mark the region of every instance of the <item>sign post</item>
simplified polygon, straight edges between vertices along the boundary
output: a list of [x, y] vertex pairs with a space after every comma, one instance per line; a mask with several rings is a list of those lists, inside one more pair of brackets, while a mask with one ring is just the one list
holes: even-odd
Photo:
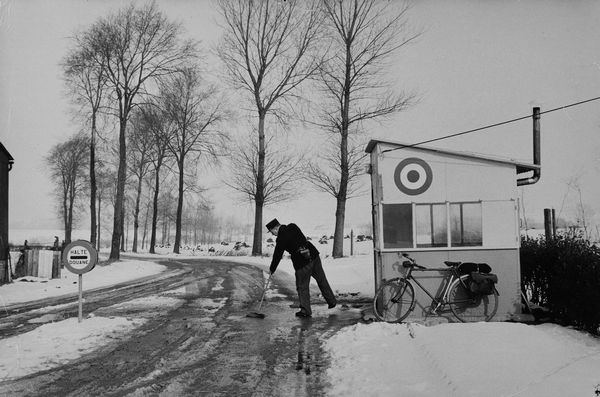
[[83, 274], [92, 270], [95, 266], [98, 260], [97, 250], [88, 241], [82, 240], [78, 240], [73, 242], [72, 242], [65, 247], [63, 254], [63, 263], [66, 268], [73, 273], [78, 274], [79, 288], [79, 322], [82, 322], [82, 295], [83, 287], [82, 289]]

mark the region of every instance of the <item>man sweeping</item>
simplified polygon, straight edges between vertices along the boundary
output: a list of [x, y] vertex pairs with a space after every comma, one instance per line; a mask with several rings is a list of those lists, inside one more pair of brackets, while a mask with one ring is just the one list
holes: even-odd
[[279, 223], [277, 219], [272, 219], [266, 226], [269, 232], [276, 236], [276, 244], [270, 268], [270, 273], [273, 274], [276, 270], [285, 250], [290, 253], [295, 272], [296, 286], [300, 304], [300, 311], [295, 314], [299, 317], [311, 317], [312, 313], [311, 308], [309, 286], [311, 276], [315, 279], [322, 294], [330, 309], [335, 307], [337, 303], [335, 296], [328, 282], [320, 259], [319, 252], [313, 244], [307, 240], [305, 236], [296, 224], [292, 223], [287, 225]]

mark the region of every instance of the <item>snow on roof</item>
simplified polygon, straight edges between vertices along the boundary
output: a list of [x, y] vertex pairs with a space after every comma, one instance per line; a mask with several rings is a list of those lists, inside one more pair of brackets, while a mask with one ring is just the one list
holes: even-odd
[[378, 139], [371, 139], [365, 148], [365, 152], [371, 153], [377, 144], [383, 144], [397, 146], [397, 149], [407, 148], [438, 153], [460, 157], [488, 161], [505, 164], [508, 164], [516, 166], [517, 172], [519, 174], [541, 169], [540, 165], [524, 163], [513, 159], [492, 156], [469, 152], [455, 151], [418, 145], [394, 141]]

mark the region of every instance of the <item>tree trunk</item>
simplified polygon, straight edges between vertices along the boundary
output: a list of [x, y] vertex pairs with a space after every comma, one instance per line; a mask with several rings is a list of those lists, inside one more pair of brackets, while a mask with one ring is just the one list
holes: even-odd
[[258, 169], [256, 179], [255, 212], [254, 236], [253, 240], [252, 255], [255, 256], [262, 256], [262, 250], [263, 215], [264, 197], [264, 185], [265, 151], [265, 134], [264, 129], [266, 112], [262, 111], [259, 111], [259, 123], [258, 132], [259, 136], [258, 159]]
[[197, 214], [194, 214], [193, 231], [193, 245], [194, 249], [198, 244], [198, 241], [197, 236], [198, 238], [197, 227], [198, 227], [197, 222]]
[[98, 197], [97, 219], [97, 248], [100, 249], [101, 245], [101, 197]]
[[139, 220], [139, 209], [141, 196], [142, 186], [142, 171], [140, 168], [140, 176], [138, 181], [136, 201], [134, 211], [134, 232], [133, 241], [132, 252], [137, 253], [138, 238]]
[[119, 162], [117, 178], [117, 183], [116, 200], [114, 209], [113, 230], [109, 260], [118, 260], [120, 257], [120, 243], [123, 233], [123, 208], [125, 184], [126, 168], [126, 115], [122, 116], [120, 121], [119, 142]]
[[333, 249], [332, 256], [335, 258], [339, 258], [343, 257], [343, 245], [344, 231], [345, 215], [346, 199], [337, 198], [335, 230], [334, 234]]
[[181, 154], [179, 165], [179, 177], [178, 200], [176, 218], [176, 223], [175, 240], [173, 249], [173, 253], [179, 254], [180, 252], [181, 239], [182, 217], [183, 202], [184, 184], [184, 156], [185, 155]]
[[125, 209], [123, 208], [122, 212], [122, 216], [121, 221], [122, 219], [121, 228], [122, 232], [121, 237], [120, 251], [124, 252], [126, 251], [125, 240], [126, 236], [125, 235]]
[[170, 228], [171, 224], [170, 223], [168, 218], [167, 221], [166, 226], [167, 244], [171, 245], [170, 234]]
[[[65, 182], [63, 177], [63, 196], [62, 200], [63, 214], [63, 221], [65, 234], [64, 239], [66, 243], [67, 241], [68, 219], [68, 210], [67, 201], [68, 187], [66, 188], [64, 187], [66, 182]], [[69, 238], [70, 240], [70, 235]]]
[[161, 245], [165, 246], [167, 237], [166, 233], [167, 229], [167, 221], [166, 208], [164, 208], [163, 211], [162, 225], [161, 238]]
[[155, 179], [155, 185], [153, 201], [153, 206], [152, 223], [151, 234], [150, 247], [149, 252], [153, 254], [155, 253], [156, 238], [156, 234], [158, 217], [158, 202], [159, 192], [160, 174], [161, 162], [162, 161], [158, 160], [155, 172], [156, 172]]
[[72, 233], [73, 217], [74, 195], [75, 178], [73, 178], [72, 184], [69, 190], [69, 199], [68, 206], [67, 223], [67, 227], [65, 231], [65, 239], [67, 244], [72, 241]]
[[[96, 240], [96, 221], [97, 223], [96, 214], [96, 198], [97, 190], [95, 170], [95, 146], [96, 124], [96, 116], [95, 111], [92, 114], [91, 138], [90, 143], [90, 171], [89, 169], [90, 177], [90, 243], [95, 246]], [[96, 248], [100, 248], [97, 245]]]
[[150, 206], [147, 202], [146, 206], [146, 210], [144, 222], [144, 225], [143, 234], [141, 247], [143, 251], [145, 247], [145, 245], [147, 234], [148, 218], [148, 214], [150, 207]]
[[336, 216], [334, 238], [332, 256], [335, 258], [343, 257], [343, 252], [345, 213], [348, 185], [349, 174], [348, 155], [348, 145], [347, 134], [342, 133], [341, 138], [340, 150], [341, 156], [341, 171], [339, 191], [337, 195]]
[[333, 250], [332, 255], [335, 258], [343, 257], [343, 243], [345, 215], [349, 175], [348, 154], [348, 133], [350, 121], [349, 114], [350, 105], [351, 85], [352, 84], [350, 80], [352, 64], [350, 43], [348, 43], [346, 50], [345, 77], [344, 85], [343, 100], [341, 110], [340, 147], [340, 184], [337, 196], [336, 215]]

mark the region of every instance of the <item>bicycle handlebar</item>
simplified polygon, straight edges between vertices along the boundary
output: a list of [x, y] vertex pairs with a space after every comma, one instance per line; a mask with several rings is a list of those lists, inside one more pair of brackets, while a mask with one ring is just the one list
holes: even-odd
[[403, 256], [409, 260], [403, 262], [402, 265], [405, 268], [410, 268], [415, 267], [422, 270], [428, 269], [427, 268], [423, 266], [416, 263], [416, 261], [407, 254], [406, 253], [402, 253]]
[[428, 269], [424, 266], [422, 266], [417, 263], [409, 262], [407, 261], [403, 263], [402, 266], [407, 268], [412, 267], [416, 267], [417, 269], [426, 270]]

